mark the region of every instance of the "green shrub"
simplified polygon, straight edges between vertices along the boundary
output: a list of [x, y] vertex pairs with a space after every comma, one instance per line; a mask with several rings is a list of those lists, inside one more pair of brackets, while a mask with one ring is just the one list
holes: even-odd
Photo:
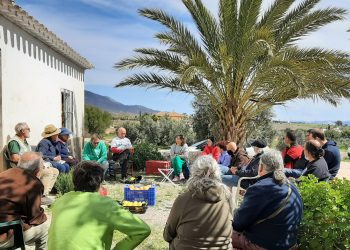
[[302, 177], [302, 181], [299, 185], [299, 190], [303, 199], [304, 205], [304, 214], [299, 233], [300, 249], [350, 249], [350, 181], [337, 179], [328, 183], [329, 182], [318, 182], [315, 176], [309, 176], [307, 177]]
[[136, 166], [137, 170], [140, 170], [145, 168], [145, 162], [148, 160], [162, 160], [164, 159], [160, 153], [158, 152], [158, 148], [156, 145], [149, 143], [139, 143], [141, 144], [137, 144], [134, 148], [135, 151], [132, 158]]
[[74, 169], [71, 169], [69, 173], [65, 174], [59, 174], [55, 184], [56, 190], [57, 188], [58, 195], [62, 196], [62, 195], [71, 191], [74, 191], [74, 187], [72, 178], [73, 172]]

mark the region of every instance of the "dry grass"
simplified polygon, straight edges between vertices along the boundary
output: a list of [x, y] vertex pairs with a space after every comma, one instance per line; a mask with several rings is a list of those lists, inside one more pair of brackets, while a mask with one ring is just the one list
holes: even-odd
[[[165, 225], [172, 206], [175, 199], [178, 195], [183, 190], [183, 186], [174, 187], [174, 186], [168, 183], [158, 183], [157, 188], [156, 205], [152, 207], [149, 207], [145, 214], [138, 214], [136, 215], [146, 222], [150, 227], [152, 231], [150, 236], [135, 249], [168, 249], [168, 243], [163, 240], [163, 230]], [[120, 183], [111, 182], [107, 185], [108, 191], [108, 195], [114, 199], [119, 200], [123, 200], [124, 196], [124, 185]], [[113, 239], [114, 242], [118, 242], [126, 236], [119, 232], [115, 232]]]

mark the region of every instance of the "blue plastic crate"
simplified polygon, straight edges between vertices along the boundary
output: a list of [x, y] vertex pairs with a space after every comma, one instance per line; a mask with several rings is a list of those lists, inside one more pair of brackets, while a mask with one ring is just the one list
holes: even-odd
[[[151, 187], [147, 190], [131, 190], [130, 187], [132, 185], [125, 185], [124, 188], [124, 200], [133, 201], [147, 201], [148, 205], [150, 206], [154, 206], [156, 203], [156, 187], [155, 185], [151, 185]], [[134, 185], [132, 186], [138, 187], [142, 187], [142, 185]]]

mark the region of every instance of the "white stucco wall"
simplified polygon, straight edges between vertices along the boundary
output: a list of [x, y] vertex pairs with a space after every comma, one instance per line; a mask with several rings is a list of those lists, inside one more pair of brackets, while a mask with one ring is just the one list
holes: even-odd
[[41, 139], [41, 134], [46, 124], [53, 124], [60, 128], [62, 124], [61, 89], [66, 89], [74, 92], [75, 100], [75, 109], [76, 113], [74, 121], [75, 133], [75, 137], [82, 137], [83, 129], [84, 101], [84, 94], [83, 69], [78, 66], [40, 41], [24, 31], [1, 16], [0, 17], [0, 38], [1, 60], [1, 82], [2, 86], [1, 91], [1, 117], [2, 129], [0, 137], [0, 145], [2, 149], [8, 139], [14, 135], [14, 127], [16, 123], [24, 121], [28, 123], [31, 129], [31, 136], [28, 140], [31, 145], [36, 145]]

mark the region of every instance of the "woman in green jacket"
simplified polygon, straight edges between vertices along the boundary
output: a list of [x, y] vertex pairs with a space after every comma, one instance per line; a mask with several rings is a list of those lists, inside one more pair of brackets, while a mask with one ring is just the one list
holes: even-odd
[[133, 249], [140, 244], [143, 240], [147, 238], [151, 231], [148, 225], [136, 216], [124, 209], [113, 200], [111, 198], [102, 196], [98, 193], [103, 177], [103, 169], [99, 163], [88, 161], [83, 161], [74, 169], [73, 176], [74, 191], [64, 194], [62, 197], [58, 198], [52, 207], [52, 221], [49, 231], [48, 250], [60, 250], [64, 249], [75, 250], [100, 250], [111, 249], [113, 234], [116, 229], [127, 236], [115, 245], [113, 249], [129, 250]]
[[95, 161], [101, 164], [104, 170], [105, 174], [107, 170], [109, 165], [107, 159], [107, 148], [104, 142], [105, 141], [102, 141], [100, 136], [96, 134], [93, 134], [90, 141], [84, 146], [83, 155], [83, 160], [88, 161]]

